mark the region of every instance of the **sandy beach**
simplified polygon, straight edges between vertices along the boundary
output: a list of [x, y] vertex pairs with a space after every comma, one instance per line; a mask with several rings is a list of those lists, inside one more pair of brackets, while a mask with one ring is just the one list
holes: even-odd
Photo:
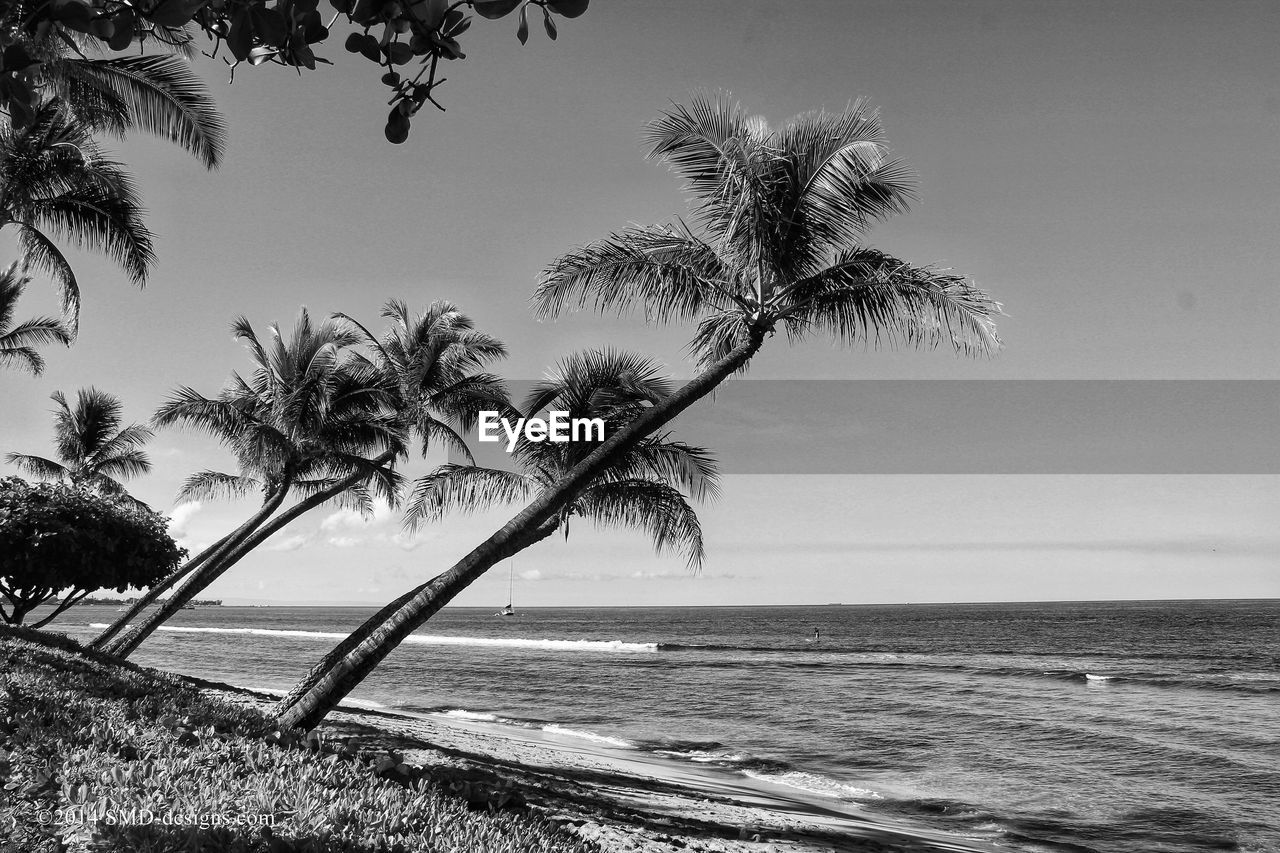
[[[529, 806], [606, 850], [645, 853], [681, 849], [728, 853], [817, 853], [821, 851], [961, 851], [989, 853], [998, 849], [990, 845], [894, 823], [849, 803], [814, 795], [710, 767], [702, 767], [565, 733], [516, 729], [479, 720], [385, 712], [348, 705], [330, 715], [319, 731], [329, 742], [346, 740], [354, 750], [395, 752], [406, 764], [421, 766], [434, 779], [459, 785], [474, 781], [495, 786], [510, 782]], [[222, 699], [267, 710], [273, 702], [269, 694], [193, 678], [203, 691]]]

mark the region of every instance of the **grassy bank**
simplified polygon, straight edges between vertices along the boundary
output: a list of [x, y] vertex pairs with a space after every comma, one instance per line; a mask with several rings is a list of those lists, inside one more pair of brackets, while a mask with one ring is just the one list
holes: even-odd
[[456, 851], [460, 853], [595, 852], [595, 848], [524, 809], [517, 791], [497, 785], [457, 796], [389, 753], [358, 753], [339, 744], [289, 737], [257, 711], [209, 696], [176, 677], [83, 654], [69, 641], [0, 629], [0, 851], [252, 851]]

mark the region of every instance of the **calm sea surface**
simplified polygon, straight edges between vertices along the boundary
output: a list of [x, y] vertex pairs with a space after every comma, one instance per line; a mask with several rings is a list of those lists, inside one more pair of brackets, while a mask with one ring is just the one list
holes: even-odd
[[[496, 618], [490, 609], [446, 609], [397, 650], [354, 697], [405, 710], [487, 719], [502, 724], [555, 729], [787, 784], [913, 823], [998, 842], [1013, 850], [1142, 853], [1221, 850], [1280, 851], [1280, 601], [707, 608], [525, 609], [515, 618]], [[371, 611], [365, 608], [220, 608], [186, 611], [135, 654], [139, 663], [251, 687], [287, 689], [314, 660]], [[81, 607], [61, 618], [56, 627], [83, 639], [116, 614], [111, 607]]]

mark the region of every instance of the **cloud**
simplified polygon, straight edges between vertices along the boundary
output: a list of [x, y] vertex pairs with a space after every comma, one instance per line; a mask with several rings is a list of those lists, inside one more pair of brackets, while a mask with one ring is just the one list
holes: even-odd
[[266, 550], [281, 552], [293, 551], [301, 548], [308, 543], [309, 537], [304, 535], [297, 534], [285, 537], [269, 545], [265, 546]]
[[200, 501], [189, 501], [177, 505], [169, 513], [168, 531], [173, 537], [182, 537], [186, 532], [187, 524], [196, 513], [200, 511], [203, 505]]
[[539, 569], [530, 569], [519, 572], [519, 576], [522, 580], [533, 581], [542, 580], [544, 576]]
[[344, 536], [329, 537], [326, 543], [334, 547], [345, 548], [354, 547], [364, 542], [364, 537]]
[[331, 532], [343, 530], [363, 530], [376, 526], [382, 525], [396, 517], [397, 512], [383, 501], [379, 500], [374, 502], [372, 515], [367, 517], [357, 510], [345, 508], [334, 511], [324, 518], [320, 524], [320, 529], [327, 532]]
[[325, 517], [320, 524], [320, 529], [326, 531], [332, 531], [346, 529], [361, 529], [369, 524], [359, 512], [345, 507], [336, 511]]
[[402, 531], [387, 537], [387, 540], [406, 551], [412, 551], [437, 538], [439, 534], [435, 531], [415, 532]]

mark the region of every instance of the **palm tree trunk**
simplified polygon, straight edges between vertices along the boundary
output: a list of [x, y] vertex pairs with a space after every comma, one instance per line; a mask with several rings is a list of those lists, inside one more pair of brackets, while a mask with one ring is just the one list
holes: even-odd
[[422, 586], [409, 591], [386, 605], [363, 623], [321, 659], [286, 695], [281, 698], [273, 709], [271, 716], [281, 717], [331, 669], [339, 663], [349, 652], [362, 643], [397, 610], [419, 592]]
[[93, 640], [88, 647], [100, 651], [146, 609], [152, 605], [162, 594], [170, 589], [192, 571], [202, 565], [218, 550], [224, 548], [242, 528], [241, 527], [212, 544], [153, 586], [120, 617]]
[[291, 488], [291, 478], [286, 478], [256, 513], [229, 537], [231, 541], [221, 547], [215, 554], [208, 558], [204, 566], [196, 571], [156, 610], [143, 622], [115, 639], [103, 651], [124, 659], [156, 630], [176, 613], [211, 581], [203, 579], [212, 572], [214, 578], [221, 573], [219, 567], [223, 558], [235, 549], [237, 541], [243, 541], [244, 537], [256, 531], [278, 508]]
[[[311, 495], [256, 529], [250, 531], [222, 553], [213, 558], [198, 575], [187, 582], [170, 600], [181, 598], [177, 605], [179, 609], [271, 536], [300, 516], [348, 490], [367, 476], [367, 471], [357, 471], [337, 481], [328, 488]], [[369, 462], [374, 466], [379, 467], [393, 461], [397, 455], [395, 451], [387, 451]], [[156, 628], [152, 628], [132, 647], [116, 653], [124, 658]]]
[[309, 730], [354, 689], [405, 638], [486, 571], [551, 532], [543, 527], [618, 455], [669, 422], [695, 402], [711, 393], [719, 384], [741, 368], [763, 345], [765, 330], [752, 327], [746, 340], [679, 390], [653, 406], [598, 447], [550, 489], [544, 491], [511, 520], [451, 568], [417, 589], [411, 598], [323, 676], [279, 718], [282, 726]]

